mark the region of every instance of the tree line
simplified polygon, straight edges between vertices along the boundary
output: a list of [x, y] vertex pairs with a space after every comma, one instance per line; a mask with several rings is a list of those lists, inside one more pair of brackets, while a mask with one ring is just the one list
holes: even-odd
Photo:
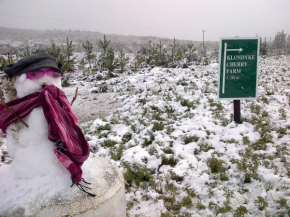
[[[123, 73], [126, 69], [130, 68], [132, 71], [136, 71], [141, 67], [151, 66], [172, 67], [172, 68], [179, 67], [185, 68], [192, 64], [208, 64], [210, 59], [218, 60], [218, 53], [217, 49], [211, 52], [206, 52], [198, 51], [194, 43], [190, 42], [187, 44], [179, 44], [175, 37], [169, 46], [165, 46], [160, 40], [159, 43], [152, 43], [152, 41], [148, 41], [146, 45], [141, 47], [131, 60], [128, 55], [121, 49], [117, 50], [111, 46], [111, 40], [108, 40], [104, 34], [103, 39], [99, 40], [96, 44], [99, 52], [93, 52], [93, 43], [87, 40], [87, 41], [81, 45], [84, 50], [84, 57], [80, 60], [76, 61], [74, 54], [75, 45], [67, 36], [65, 44], [57, 45], [53, 40], [46, 50], [50, 55], [54, 56], [61, 65], [64, 72], [74, 72], [76, 66], [83, 71], [84, 74], [90, 74], [98, 71], [103, 72], [103, 71]], [[274, 53], [279, 54], [286, 53], [290, 54], [290, 36], [282, 31], [276, 34], [273, 41], [267, 41], [266, 38], [260, 40], [260, 55], [268, 55]], [[33, 53], [33, 49], [29, 45], [27, 40], [20, 54], [16, 52], [7, 54], [6, 56], [0, 56], [0, 70], [3, 70], [6, 65], [12, 64], [21, 58], [29, 56]]]
[[[75, 46], [67, 36], [65, 45], [58, 45], [52, 40], [50, 46], [46, 48], [47, 53], [56, 58], [57, 62], [61, 64], [63, 72], [73, 72], [77, 64], [85, 75], [99, 71], [105, 71], [123, 73], [128, 66], [130, 59], [126, 53], [121, 49], [116, 50], [111, 45], [111, 40], [108, 40], [104, 34], [103, 39], [97, 42], [98, 50], [100, 52], [93, 52], [93, 43], [87, 40], [82, 46], [84, 50], [84, 56], [80, 61], [76, 62], [76, 59], [73, 54]], [[141, 67], [147, 66], [182, 67], [187, 67], [187, 65], [198, 59], [196, 48], [193, 42], [191, 42], [185, 45], [180, 45], [174, 37], [173, 43], [165, 48], [164, 44], [160, 41], [157, 45], [150, 41], [144, 46], [142, 46], [138, 52], [132, 59], [130, 66], [131, 70], [136, 71]], [[29, 46], [27, 40], [21, 54], [14, 52], [13, 55], [9, 53], [5, 56], [0, 56], [0, 70], [3, 70], [6, 65], [12, 64], [21, 58], [29, 56], [33, 53], [33, 49]]]
[[260, 40], [260, 55], [282, 54], [290, 54], [290, 33], [288, 36], [283, 30], [278, 32], [277, 32], [273, 40], [274, 41], [267, 41], [266, 38], [262, 39], [261, 37]]

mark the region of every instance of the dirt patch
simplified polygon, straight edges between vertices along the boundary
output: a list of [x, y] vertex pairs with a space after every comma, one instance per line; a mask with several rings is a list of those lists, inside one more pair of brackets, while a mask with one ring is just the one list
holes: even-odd
[[[101, 117], [105, 117], [109, 115], [114, 112], [117, 108], [122, 107], [121, 102], [118, 98], [116, 93], [88, 93], [86, 89], [81, 87], [80, 87], [78, 91], [78, 96], [72, 106], [73, 111], [75, 112], [79, 119], [79, 123], [85, 122], [96, 119], [96, 118]], [[67, 96], [70, 102], [72, 100], [75, 94], [75, 87], [70, 87], [68, 88], [63, 88], [63, 89]]]

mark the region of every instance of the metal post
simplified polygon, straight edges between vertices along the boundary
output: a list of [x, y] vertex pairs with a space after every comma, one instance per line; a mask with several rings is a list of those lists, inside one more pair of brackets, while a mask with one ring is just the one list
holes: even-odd
[[240, 104], [240, 100], [235, 100], [233, 101], [234, 107], [234, 120], [237, 124], [241, 124], [242, 123], [241, 120], [241, 115]]
[[204, 32], [207, 30], [202, 30], [203, 34], [203, 52], [205, 52], [204, 41]]
[[268, 45], [268, 55], [271, 56], [271, 48], [272, 44], [271, 46], [272, 41], [271, 43], [271, 38], [270, 36], [270, 41]]

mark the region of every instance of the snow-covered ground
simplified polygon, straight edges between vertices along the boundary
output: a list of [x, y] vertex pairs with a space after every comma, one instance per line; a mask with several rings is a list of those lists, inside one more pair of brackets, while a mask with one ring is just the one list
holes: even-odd
[[[134, 74], [126, 74], [104, 81], [93, 79], [82, 80], [79, 75], [72, 76], [71, 82], [74, 86], [66, 93], [72, 98], [74, 88], [78, 86], [88, 94], [89, 99], [98, 98], [103, 95], [98, 93], [106, 84], [107, 88], [108, 101], [117, 102], [120, 108], [106, 117], [82, 123], [82, 128], [91, 146], [92, 151], [115, 162], [123, 171], [126, 182], [127, 211], [129, 216], [266, 216], [289, 216], [290, 208], [290, 106], [290, 56], [260, 58], [259, 97], [255, 101], [241, 100], [242, 124], [233, 123], [233, 102], [217, 100], [217, 87], [218, 65], [198, 66], [194, 65], [187, 69], [150, 68], [141, 70]], [[94, 100], [83, 102], [81, 94], [72, 108], [90, 114], [99, 109], [98, 104], [94, 104]], [[0, 140], [1, 163], [10, 161], [6, 154], [5, 141]]]

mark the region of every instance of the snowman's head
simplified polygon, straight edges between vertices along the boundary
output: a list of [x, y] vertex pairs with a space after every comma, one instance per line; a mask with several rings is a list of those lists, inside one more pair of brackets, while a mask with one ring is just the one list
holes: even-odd
[[17, 92], [17, 97], [23, 97], [30, 94], [35, 92], [40, 91], [47, 85], [54, 85], [61, 89], [61, 66], [57, 64], [56, 59], [44, 51], [40, 51], [35, 53], [28, 57], [23, 58], [14, 64], [9, 65], [4, 68], [4, 72], [11, 77], [16, 77], [15, 88]]
[[58, 86], [56, 87], [61, 88], [61, 73], [57, 70], [53, 68], [43, 68], [31, 71], [22, 74], [21, 75], [16, 77], [15, 88], [17, 92], [17, 96], [20, 98], [35, 92], [40, 91], [46, 86], [51, 85]]

